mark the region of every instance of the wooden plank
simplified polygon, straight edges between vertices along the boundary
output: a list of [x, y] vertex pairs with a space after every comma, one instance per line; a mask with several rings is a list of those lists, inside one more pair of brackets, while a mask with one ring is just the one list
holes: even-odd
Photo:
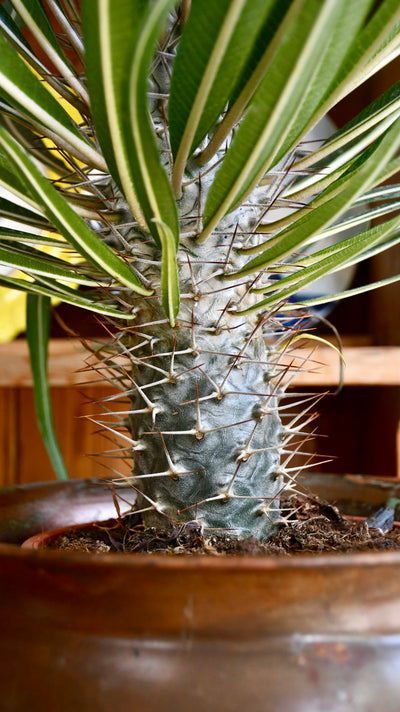
[[[108, 468], [113, 468], [122, 474], [128, 475], [131, 470], [131, 462], [104, 454], [107, 450], [114, 450], [115, 446], [99, 431], [98, 427], [86, 416], [93, 416], [101, 410], [96, 402], [98, 398], [107, 397], [115, 393], [114, 389], [93, 387], [83, 389], [60, 387], [55, 387], [52, 391], [52, 399], [56, 431], [69, 474], [73, 478], [110, 477], [115, 474]], [[25, 483], [55, 479], [55, 475], [44, 447], [36, 422], [32, 388], [19, 388], [18, 392], [19, 426], [15, 437], [18, 444], [19, 456], [19, 465], [13, 483]], [[109, 408], [116, 410], [121, 409], [120, 404], [110, 401]]]
[[[345, 361], [344, 378], [344, 385], [400, 385], [400, 346], [360, 346], [344, 345], [343, 357]], [[49, 369], [51, 385], [66, 387], [89, 383], [94, 387], [102, 387], [105, 383], [99, 383], [97, 374], [87, 369], [87, 354], [79, 341], [74, 339], [54, 339], [50, 342]], [[337, 386], [339, 377], [340, 365], [339, 355], [332, 349], [323, 345], [311, 346], [308, 341], [307, 348], [297, 349], [289, 356], [285, 357], [284, 363], [300, 369], [293, 380], [293, 385], [322, 386]], [[22, 339], [10, 343], [0, 345], [0, 387], [32, 386], [32, 380], [26, 342]], [[304, 365], [306, 354], [310, 354], [308, 365]]]
[[[400, 347], [390, 346], [377, 347], [371, 346], [356, 347], [345, 346], [343, 350], [344, 367], [343, 374], [343, 386], [393, 386], [400, 385]], [[297, 366], [303, 371], [296, 374], [293, 383], [296, 387], [300, 385], [309, 386], [338, 386], [340, 377], [340, 359], [338, 354], [328, 346], [318, 345], [310, 356], [308, 363], [302, 365], [302, 360], [310, 351], [305, 349], [301, 352], [297, 352], [293, 361], [293, 367]]]
[[[87, 365], [86, 361], [88, 357], [87, 353], [79, 340], [72, 339], [51, 339], [49, 347], [49, 372], [51, 385], [66, 387], [93, 381], [98, 378], [94, 372], [86, 371]], [[12, 342], [0, 345], [0, 387], [17, 386], [21, 387], [32, 386], [32, 379], [27, 345], [25, 339], [19, 339]]]
[[11, 388], [0, 390], [0, 486], [13, 485], [16, 481], [19, 468], [18, 433], [19, 426], [18, 415], [18, 393], [17, 389]]

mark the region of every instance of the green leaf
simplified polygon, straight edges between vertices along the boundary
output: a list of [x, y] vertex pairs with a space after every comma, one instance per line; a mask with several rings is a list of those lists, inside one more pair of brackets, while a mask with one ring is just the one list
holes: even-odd
[[297, 309], [302, 309], [302, 310], [329, 303], [338, 301], [372, 291], [378, 288], [391, 285], [400, 281], [400, 273], [398, 275], [347, 290], [337, 293], [309, 299], [305, 299], [296, 303], [292, 303], [282, 306], [279, 311], [286, 312], [290, 312]]
[[56, 68], [60, 74], [81, 98], [87, 103], [88, 99], [86, 91], [80, 82], [61, 48], [60, 43], [51, 25], [42, 3], [37, 0], [10, 0], [25, 24], [29, 29], [50, 61]]
[[30, 119], [33, 126], [51, 138], [56, 136], [59, 144], [77, 158], [102, 171], [106, 171], [107, 167], [102, 157], [98, 152], [81, 134], [70, 117], [57, 100], [45, 87], [43, 83], [29, 68], [24, 61], [4, 37], [0, 34], [0, 54], [1, 58], [0, 71], [0, 93], [8, 103]]
[[155, 46], [167, 17], [168, 12], [174, 4], [174, 0], [155, 0], [148, 8], [140, 24], [131, 67], [128, 100], [129, 112], [125, 112], [125, 134], [131, 149], [131, 163], [136, 189], [147, 224], [156, 244], [161, 246], [165, 237], [162, 224], [167, 225], [173, 236], [177, 247], [179, 240], [179, 224], [177, 207], [169, 179], [161, 162], [160, 153], [155, 137], [154, 131], [147, 104], [148, 78], [149, 70], [153, 57]]
[[180, 195], [180, 186], [187, 159], [201, 142], [223, 111], [247, 63], [257, 37], [264, 24], [274, 0], [221, 0], [217, 3], [211, 3], [207, 0], [194, 0], [191, 9], [178, 50], [173, 69], [169, 103], [169, 115], [171, 147], [175, 160], [173, 176], [173, 184], [176, 194]]
[[177, 266], [175, 241], [172, 232], [165, 223], [161, 223], [159, 232], [161, 237], [162, 245], [161, 282], [162, 303], [165, 311], [169, 319], [171, 326], [175, 327], [175, 318], [179, 311], [180, 302], [179, 285]]
[[[349, 154], [349, 149], [353, 148], [359, 153], [364, 147], [361, 136], [369, 137], [371, 130], [382, 126], [386, 127], [384, 122], [387, 117], [397, 118], [400, 105], [400, 81], [381, 95], [344, 126], [328, 138], [320, 147], [296, 161], [292, 168], [299, 172], [313, 165], [313, 171], [319, 167], [325, 166], [330, 169], [338, 166], [337, 159], [341, 159], [341, 164], [346, 161]], [[297, 192], [301, 184], [306, 183], [303, 178], [295, 182], [287, 193], [290, 195]], [[316, 179], [313, 175], [305, 180]], [[345, 153], [344, 159], [340, 158]]]
[[[306, 216], [343, 190], [349, 182], [352, 176], [356, 175], [361, 164], [370, 153], [370, 149], [366, 149], [363, 154], [350, 161], [349, 168], [344, 167], [334, 172], [324, 180], [319, 181], [315, 187], [326, 188], [303, 208], [299, 208], [282, 218], [259, 226], [258, 233], [269, 233], [276, 232], [275, 236], [268, 239], [267, 243], [262, 243], [248, 247], [242, 248], [244, 255], [263, 251], [266, 245], [271, 246], [279, 242], [282, 233], [277, 231], [299, 220], [302, 216]], [[351, 207], [360, 210], [360, 206], [364, 206], [364, 211], [367, 219], [378, 216], [380, 210], [381, 216], [393, 210], [388, 203], [387, 208], [383, 205], [374, 214], [369, 216], [369, 204], [374, 202], [394, 199], [397, 186], [382, 186], [368, 191], [355, 198]], [[376, 186], [393, 177], [400, 169], [400, 158], [397, 157], [384, 163], [381, 170], [375, 175], [372, 186]], [[320, 232], [321, 239], [336, 232], [334, 224]], [[311, 244], [320, 238], [311, 235], [309, 240], [305, 241], [302, 245]], [[303, 195], [307, 193], [307, 189], [300, 191]], [[359, 218], [359, 224], [365, 221]], [[290, 198], [287, 204], [290, 208]], [[337, 231], [341, 230], [340, 223]], [[300, 195], [296, 193], [296, 199]]]
[[0, 197], [0, 218], [11, 220], [30, 227], [36, 227], [45, 230], [50, 230], [54, 229], [48, 222], [46, 218], [38, 213], [36, 213], [24, 207], [19, 205], [13, 201]]
[[147, 93], [147, 80], [156, 42], [173, 0], [158, 0], [150, 4], [139, 0], [121, 0], [117, 3], [112, 0], [90, 0], [84, 4], [84, 29], [87, 52], [87, 61], [89, 88], [96, 128], [111, 171], [124, 194], [137, 221], [150, 231], [157, 244], [161, 247], [160, 223], [167, 224], [178, 242], [179, 226], [176, 205], [168, 178], [161, 163], [160, 154], [149, 115]]
[[2, 5], [0, 5], [0, 32], [18, 49], [19, 53], [23, 55], [27, 61], [39, 71], [45, 71], [45, 67], [32, 50], [16, 23], [11, 16], [10, 12]]
[[128, 314], [104, 303], [104, 292], [101, 299], [97, 296], [92, 296], [87, 293], [81, 293], [51, 280], [43, 278], [42, 282], [33, 282], [11, 276], [0, 275], [0, 285], [8, 288], [27, 293], [47, 296], [92, 312], [116, 318], [129, 320], [135, 318], [135, 314]]
[[284, 156], [292, 148], [299, 138], [300, 134], [316, 123], [315, 115], [327, 93], [327, 89], [331, 86], [335, 79], [339, 68], [357, 37], [360, 33], [373, 4], [373, 0], [352, 0], [352, 2], [344, 2], [336, 22], [332, 22], [331, 31], [326, 39], [327, 43], [323, 55], [323, 60], [317, 67], [296, 108], [296, 120], [282, 145], [278, 154], [278, 158]]
[[0, 153], [0, 186], [14, 194], [17, 197], [35, 209], [38, 207], [35, 203], [31, 196], [27, 194], [27, 191], [25, 186], [11, 162], [7, 160], [6, 156]]
[[38, 295], [27, 294], [27, 336], [34, 387], [34, 399], [38, 425], [42, 435], [45, 446], [54, 469], [59, 480], [68, 480], [68, 474], [59, 446], [55, 431], [48, 378], [47, 369], [48, 346], [50, 321], [50, 298]]
[[400, 201], [393, 201], [371, 209], [356, 213], [353, 215], [342, 218], [340, 222], [336, 222], [332, 225], [319, 233], [318, 240], [323, 240], [333, 235], [337, 235], [350, 229], [353, 229], [358, 226], [368, 224], [376, 219], [400, 210]]
[[135, 189], [132, 167], [132, 161], [123, 120], [123, 112], [126, 108], [126, 104], [133, 49], [144, 8], [144, 2], [125, 0], [85, 0], [82, 9], [82, 18], [85, 43], [85, 61], [91, 108], [97, 135], [109, 169], [114, 179], [124, 193], [132, 212], [136, 219], [142, 226], [146, 227]]
[[[376, 187], [361, 196], [355, 201], [355, 205], [371, 205], [377, 202], [396, 200], [400, 199], [400, 184], [393, 184], [391, 185], [385, 185]], [[398, 164], [398, 171], [400, 168], [400, 164]]]
[[271, 60], [270, 43], [276, 32], [293, 0], [274, 0], [270, 12], [258, 36], [250, 48], [249, 56], [243, 67], [241, 74], [231, 94], [226, 112], [213, 130], [208, 143], [202, 151], [196, 157], [196, 162], [202, 166], [207, 164], [215, 155], [220, 147], [228, 138], [242, 117], [257, 89]]
[[396, 152], [400, 144], [400, 118], [393, 125], [386, 133], [367, 153], [355, 170], [353, 167], [350, 179], [345, 176], [339, 180], [343, 188], [337, 193], [334, 185], [327, 189], [327, 196], [334, 195], [325, 201], [320, 197], [322, 204], [312, 210], [306, 215], [300, 218], [274, 238], [274, 246], [268, 247], [257, 257], [252, 260], [240, 270], [224, 277], [228, 280], [259, 271], [291, 254], [300, 247], [309, 242], [312, 237], [329, 225], [350, 207], [355, 200], [365, 191], [374, 184], [374, 180], [378, 177], [391, 158]]
[[[400, 29], [400, 9], [398, 0], [385, 0], [377, 4], [375, 12], [371, 13], [371, 17], [361, 32], [357, 33], [351, 50], [337, 73], [333, 83], [327, 89], [326, 96], [319, 107], [318, 118], [323, 116], [336, 104], [384, 66], [389, 61], [399, 55], [400, 51], [399, 33]], [[394, 45], [396, 51], [386, 56], [386, 49]]]
[[72, 266], [69, 263], [27, 245], [15, 243], [7, 243], [0, 240], [0, 262], [20, 270], [29, 275], [39, 275], [94, 288], [98, 287], [98, 282], [82, 273], [78, 266]]
[[[65, 251], [67, 246], [64, 240], [48, 237], [41, 233], [31, 233], [7, 227], [0, 227], [0, 238], [3, 240], [22, 244], [26, 243], [30, 245], [34, 244], [37, 245], [42, 245], [48, 247], [55, 247]], [[2, 215], [0, 209], [0, 217], [4, 217]]]
[[317, 0], [295, 0], [271, 44], [271, 60], [258, 89], [250, 103], [248, 110], [229, 149], [208, 195], [205, 210], [203, 239], [208, 235], [222, 217], [234, 207], [250, 190], [264, 173], [278, 161], [287, 138], [295, 125], [297, 138], [301, 135], [308, 118], [302, 115], [302, 122], [298, 121], [300, 108], [310, 85], [318, 75], [318, 92], [326, 93], [319, 75], [330, 43], [330, 38], [340, 20], [344, 0], [331, 0], [321, 3]]
[[8, 159], [19, 173], [30, 194], [59, 232], [74, 249], [86, 259], [114, 279], [138, 293], [146, 295], [152, 294], [143, 287], [130, 266], [99, 238], [73, 210], [47, 179], [39, 171], [25, 153], [4, 129], [0, 126], [0, 143]]
[[[397, 217], [382, 225], [377, 226], [355, 236], [348, 238], [337, 244], [328, 247], [309, 256], [288, 265], [289, 270], [298, 267], [296, 272], [272, 284], [266, 286], [263, 290], [264, 294], [273, 293], [257, 304], [255, 308], [271, 307], [293, 295], [299, 290], [303, 289], [327, 274], [331, 274], [351, 264], [355, 264], [370, 254], [371, 248], [380, 244], [380, 249], [375, 250], [378, 252], [387, 249], [388, 238], [400, 229], [400, 218]], [[391, 244], [395, 244], [400, 241], [399, 237]]]

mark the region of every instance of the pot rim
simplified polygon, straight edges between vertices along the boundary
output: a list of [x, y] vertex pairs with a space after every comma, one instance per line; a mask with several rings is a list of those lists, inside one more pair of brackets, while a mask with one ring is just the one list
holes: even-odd
[[[21, 561], [61, 561], [63, 566], [68, 566], [70, 562], [85, 564], [91, 560], [91, 565], [108, 567], [117, 563], [125, 568], [157, 567], [159, 569], [171, 570], [185, 568], [189, 571], [199, 568], [205, 571], [221, 568], [228, 570], [242, 569], [253, 570], [295, 569], [302, 570], [312, 569], [341, 568], [347, 569], [359, 564], [367, 567], [400, 565], [400, 551], [384, 551], [347, 553], [331, 552], [322, 554], [264, 555], [240, 555], [206, 556], [199, 554], [169, 556], [155, 553], [149, 554], [138, 553], [133, 555], [123, 552], [98, 553], [94, 554], [83, 552], [37, 548], [35, 549], [22, 548], [20, 543], [12, 543], [0, 540], [0, 555], [9, 558], [16, 557]], [[100, 483], [104, 486], [104, 481], [97, 479], [73, 479], [66, 482], [49, 482], [20, 485], [18, 490], [44, 490], [46, 499], [47, 492], [68, 490], [77, 491], [96, 485], [96, 493]], [[360, 476], [362, 483], [384, 491], [385, 500], [393, 488], [400, 488], [398, 482], [382, 482], [373, 478]], [[349, 477], [340, 475], [323, 475], [323, 481], [333, 480], [339, 484], [346, 483]], [[82, 521], [61, 527], [62, 531], [69, 527], [75, 528], [81, 526]], [[3, 492], [12, 492], [16, 487], [3, 488]], [[91, 523], [110, 521], [102, 519]], [[312, 480], [317, 476], [313, 474]]]

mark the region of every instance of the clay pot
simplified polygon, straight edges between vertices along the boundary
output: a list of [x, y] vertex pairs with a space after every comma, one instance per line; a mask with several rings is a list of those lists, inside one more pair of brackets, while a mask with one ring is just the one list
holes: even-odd
[[9, 544], [0, 544], [0, 592], [2, 621], [0, 631], [0, 670], [1, 710], [13, 711], [102, 712], [252, 712], [381, 712], [398, 712], [400, 696], [400, 553], [287, 557], [221, 558], [110, 554], [93, 555], [49, 550], [28, 550]]

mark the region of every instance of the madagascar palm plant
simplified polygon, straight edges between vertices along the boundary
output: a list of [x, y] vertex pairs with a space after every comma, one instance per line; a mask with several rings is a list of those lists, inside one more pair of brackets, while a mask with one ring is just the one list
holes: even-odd
[[[290, 451], [296, 452], [308, 416], [284, 419], [281, 400], [290, 377], [290, 351], [309, 310], [325, 301], [344, 298], [375, 285], [318, 297], [306, 296], [311, 285], [325, 275], [343, 270], [400, 242], [399, 186], [379, 187], [400, 168], [400, 81], [324, 142], [303, 142], [310, 131], [336, 104], [400, 54], [400, 10], [398, 0], [246, 0], [83, 0], [81, 12], [76, 0], [12, 0], [1, 6], [0, 67], [0, 184], [8, 191], [0, 202], [0, 217], [13, 221], [0, 227], [0, 261], [17, 271], [1, 278], [1, 285], [28, 292], [28, 329], [42, 425], [55, 465], [63, 472], [52, 434], [44, 372], [50, 298], [102, 314], [111, 335], [109, 342], [96, 346], [96, 369], [130, 399], [130, 408], [119, 417], [128, 430], [124, 453], [133, 455], [132, 485], [145, 523], [197, 520], [206, 527], [229, 528], [242, 535], [267, 536], [281, 516], [278, 498], [295, 487]], [[120, 424], [104, 416], [104, 428], [119, 434]], [[334, 245], [328, 241], [333, 231], [339, 236]]]

